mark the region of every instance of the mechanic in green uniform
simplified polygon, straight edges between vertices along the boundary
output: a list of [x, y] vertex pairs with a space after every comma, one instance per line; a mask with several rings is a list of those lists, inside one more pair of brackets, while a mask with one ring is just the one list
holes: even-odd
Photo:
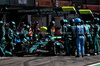
[[68, 22], [66, 19], [62, 19], [60, 22], [62, 26], [62, 38], [64, 41], [64, 45], [66, 53], [67, 56], [71, 55], [69, 54], [69, 50], [68, 37], [67, 30], [68, 24], [67, 26]]
[[75, 19], [71, 19], [70, 22], [71, 26], [71, 30], [72, 42], [71, 41], [72, 45], [72, 55], [75, 55], [75, 50], [76, 42], [75, 29], [76, 29], [75, 24]]
[[94, 18], [94, 35], [92, 36], [94, 36], [93, 40], [94, 50], [95, 55], [96, 53], [99, 54], [99, 28], [98, 21], [99, 23], [99, 18]]
[[27, 33], [26, 29], [27, 25], [25, 24], [24, 23], [22, 30], [21, 28], [21, 32], [20, 37], [22, 42], [27, 42], [27, 35], [26, 37]]
[[89, 51], [92, 44], [92, 37], [90, 32], [91, 28], [90, 24], [89, 26], [89, 21], [85, 21], [84, 23], [85, 33], [86, 38], [84, 39], [86, 40], [85, 43], [85, 54], [87, 55], [88, 54], [89, 56]]
[[62, 19], [60, 22], [60, 23], [62, 27], [62, 39], [63, 41], [66, 33], [67, 28], [65, 24], [67, 21], [68, 20]]
[[4, 52], [5, 48], [4, 42], [5, 40], [5, 29], [3, 23], [3, 21], [0, 21], [0, 56], [6, 55], [5, 54], [5, 50]]
[[[33, 41], [38, 41], [40, 38], [39, 39], [40, 35], [39, 35], [41, 32], [39, 27], [39, 23], [37, 22], [35, 22], [34, 27], [33, 37]], [[40, 32], [40, 33], [39, 34], [39, 32]]]
[[26, 43], [25, 50], [26, 48], [26, 52], [28, 52], [30, 42], [29, 41], [28, 33], [29, 31], [30, 26], [28, 25], [26, 25], [25, 30], [25, 39], [28, 40], [24, 43]]
[[[90, 54], [95, 54], [94, 51], [94, 44], [93, 46], [94, 40], [94, 22], [93, 19], [90, 25], [91, 27], [90, 33], [91, 32], [92, 39], [92, 43], [89, 48], [90, 50]], [[97, 55], [97, 54], [96, 53], [96, 55]]]
[[66, 26], [67, 28], [68, 41], [69, 54], [72, 54], [73, 56], [73, 50], [72, 37], [72, 33], [71, 29], [72, 31], [71, 27], [72, 28], [69, 22], [68, 22]]
[[51, 34], [49, 34], [52, 38], [54, 36], [53, 32], [53, 28], [55, 25], [55, 21], [51, 21], [49, 26], [46, 28], [48, 28], [47, 32]]
[[26, 39], [30, 40], [29, 39], [28, 34], [30, 26], [28, 25], [26, 26], [25, 35]]
[[9, 44], [7, 46], [5, 51], [6, 55], [13, 55], [12, 52], [13, 54], [12, 50], [13, 52], [14, 46], [13, 42], [14, 38], [14, 30], [16, 27], [15, 26], [15, 22], [13, 21], [10, 22], [10, 28], [9, 26], [8, 32]]

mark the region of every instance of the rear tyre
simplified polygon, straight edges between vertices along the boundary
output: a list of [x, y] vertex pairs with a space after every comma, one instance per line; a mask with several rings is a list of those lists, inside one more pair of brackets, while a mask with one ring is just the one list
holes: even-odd
[[54, 56], [58, 55], [57, 54], [57, 49], [55, 41], [51, 47], [51, 51], [50, 54]]

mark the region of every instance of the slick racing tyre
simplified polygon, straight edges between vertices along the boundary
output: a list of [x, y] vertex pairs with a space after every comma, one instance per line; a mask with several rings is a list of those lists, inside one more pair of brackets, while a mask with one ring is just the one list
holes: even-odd
[[55, 41], [51, 47], [51, 53], [50, 51], [51, 55], [52, 55], [56, 56], [57, 54], [57, 47]]
[[66, 54], [65, 50], [63, 49], [61, 50], [60, 51], [60, 56], [62, 56]]
[[24, 56], [22, 43], [17, 43], [15, 47], [15, 55], [21, 57], [23, 57]]
[[15, 54], [17, 55], [16, 56], [20, 57], [24, 57], [24, 53], [23, 52], [19, 52]]

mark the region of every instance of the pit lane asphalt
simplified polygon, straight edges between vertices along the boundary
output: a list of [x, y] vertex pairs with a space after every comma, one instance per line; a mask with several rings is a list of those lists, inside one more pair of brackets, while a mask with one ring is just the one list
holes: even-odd
[[0, 66], [85, 66], [96, 63], [100, 62], [100, 55], [94, 56], [90, 56], [80, 57], [78, 58], [74, 56], [37, 56], [31, 55], [27, 55], [23, 57], [0, 57]]

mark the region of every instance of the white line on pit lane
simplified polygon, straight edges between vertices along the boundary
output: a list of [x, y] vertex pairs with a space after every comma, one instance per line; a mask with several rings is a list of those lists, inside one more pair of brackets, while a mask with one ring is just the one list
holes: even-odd
[[88, 65], [89, 66], [94, 66], [99, 65], [100, 66], [100, 63], [94, 63], [96, 64]]

